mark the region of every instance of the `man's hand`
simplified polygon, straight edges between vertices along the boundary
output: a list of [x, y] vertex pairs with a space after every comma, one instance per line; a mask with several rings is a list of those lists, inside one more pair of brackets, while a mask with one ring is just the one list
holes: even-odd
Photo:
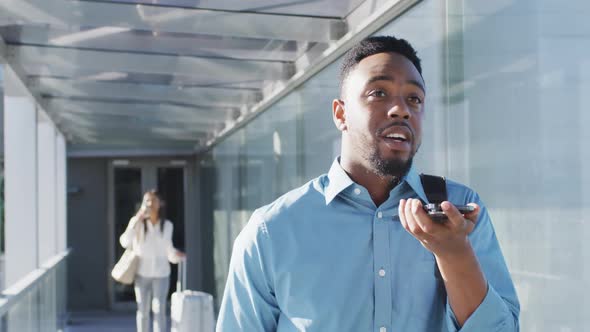
[[421, 201], [417, 199], [410, 199], [406, 200], [402, 199], [399, 204], [399, 215], [401, 223], [405, 229], [417, 239], [427, 249], [433, 253], [436, 257], [446, 257], [459, 256], [471, 248], [467, 237], [474, 227], [479, 213], [479, 206], [474, 203], [468, 204], [475, 207], [474, 211], [464, 216], [456, 209], [454, 205], [447, 201], [440, 204], [443, 211], [449, 219], [441, 224], [433, 221], [424, 210]]
[[400, 220], [404, 228], [418, 240], [427, 249], [433, 253], [446, 288], [448, 299], [459, 325], [462, 326], [485, 298], [487, 291], [487, 282], [480, 267], [475, 253], [468, 238], [469, 233], [474, 229], [480, 207], [474, 203], [469, 203], [476, 209], [463, 217], [451, 203], [446, 201], [441, 204], [442, 209], [449, 219], [443, 223], [436, 223], [432, 221], [424, 210], [420, 201], [416, 199], [400, 200], [399, 211]]

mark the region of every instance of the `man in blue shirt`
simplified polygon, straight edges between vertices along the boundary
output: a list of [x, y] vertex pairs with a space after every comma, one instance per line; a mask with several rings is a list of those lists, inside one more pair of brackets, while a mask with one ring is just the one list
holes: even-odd
[[[257, 209], [234, 243], [228, 278], [217, 324], [217, 331], [227, 332], [244, 331], [373, 331], [377, 332], [398, 331], [519, 331], [519, 303], [487, 210], [475, 192], [453, 181], [447, 181], [448, 201], [441, 204], [448, 220], [442, 223], [433, 222], [422, 208], [427, 199], [418, 174], [412, 166], [412, 160], [420, 145], [426, 93], [419, 59], [409, 42], [391, 37], [371, 37], [360, 42], [345, 55], [341, 71], [341, 96], [333, 102], [333, 121], [342, 134], [341, 156], [334, 162], [329, 172], [284, 195], [269, 205]], [[464, 216], [453, 205], [474, 205], [475, 211]]]

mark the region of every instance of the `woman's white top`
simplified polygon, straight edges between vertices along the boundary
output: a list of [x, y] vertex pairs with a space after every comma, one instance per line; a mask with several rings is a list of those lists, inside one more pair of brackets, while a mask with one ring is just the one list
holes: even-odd
[[176, 250], [172, 245], [173, 224], [168, 220], [164, 221], [162, 231], [160, 225], [160, 221], [154, 225], [150, 222], [145, 222], [148, 230], [144, 232], [144, 222], [137, 222], [133, 228], [133, 217], [124, 233], [120, 236], [120, 243], [124, 248], [128, 248], [131, 244], [134, 252], [140, 257], [137, 274], [143, 277], [158, 278], [166, 277], [170, 275], [170, 269], [169, 262], [173, 263], [177, 263], [181, 260], [176, 254]]

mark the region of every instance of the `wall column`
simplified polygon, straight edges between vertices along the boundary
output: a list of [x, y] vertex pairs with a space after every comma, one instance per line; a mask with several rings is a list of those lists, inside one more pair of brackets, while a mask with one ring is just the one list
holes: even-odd
[[5, 192], [5, 286], [10, 286], [27, 274], [39, 266], [38, 250], [37, 195], [37, 118], [36, 103], [16, 75], [9, 66], [4, 66], [4, 134]]

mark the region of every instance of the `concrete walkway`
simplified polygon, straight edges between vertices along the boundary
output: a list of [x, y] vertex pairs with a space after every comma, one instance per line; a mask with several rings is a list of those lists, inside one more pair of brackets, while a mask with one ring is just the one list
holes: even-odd
[[135, 312], [80, 312], [70, 313], [69, 316], [68, 323], [65, 329], [65, 332], [104, 332], [108, 331], [119, 332], [135, 332]]

